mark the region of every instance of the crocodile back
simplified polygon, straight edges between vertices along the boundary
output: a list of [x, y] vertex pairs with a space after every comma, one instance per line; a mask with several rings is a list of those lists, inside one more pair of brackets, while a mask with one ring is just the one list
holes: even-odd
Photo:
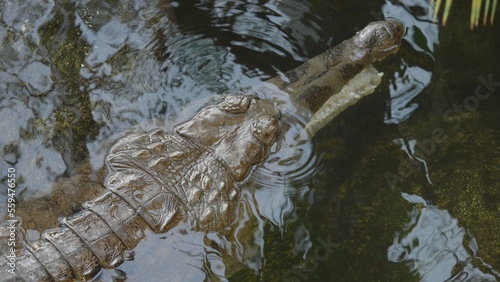
[[181, 219], [186, 220], [194, 230], [209, 230], [216, 231], [228, 225], [234, 215], [233, 210], [235, 201], [239, 194], [234, 180], [225, 164], [216, 157], [209, 149], [193, 143], [183, 138], [158, 129], [145, 134], [133, 135], [123, 138], [112, 147], [108, 156], [107, 161], [111, 171], [107, 181], [107, 188], [120, 197], [139, 213], [156, 233], [168, 231], [170, 225]]
[[[107, 163], [110, 172], [106, 182], [107, 192], [93, 201], [85, 202], [83, 211], [62, 220], [63, 227], [47, 230], [42, 235], [42, 239], [33, 242], [25, 241], [23, 249], [17, 254], [16, 273], [9, 273], [0, 281], [68, 281], [92, 279], [103, 268], [115, 268], [127, 258], [128, 250], [132, 250], [145, 236], [147, 228], [159, 234], [165, 232], [182, 220], [186, 220], [194, 230], [209, 230], [216, 231], [228, 226], [235, 215], [233, 211], [239, 192], [235, 186], [235, 182], [224, 163], [217, 159], [212, 152], [183, 138], [158, 129], [147, 133], [129, 135], [121, 139], [111, 148], [107, 157]], [[0, 255], [0, 270], [8, 265], [8, 258]], [[10, 230], [0, 230], [4, 234], [8, 234]]]

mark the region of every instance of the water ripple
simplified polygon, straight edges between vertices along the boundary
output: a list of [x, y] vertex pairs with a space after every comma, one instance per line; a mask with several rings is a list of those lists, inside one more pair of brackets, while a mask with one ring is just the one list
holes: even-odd
[[257, 170], [254, 177], [256, 182], [261, 184], [264, 187], [271, 187], [278, 184], [291, 183], [295, 186], [300, 187], [306, 186], [308, 181], [313, 173], [317, 172], [321, 158], [317, 153], [312, 143], [308, 140], [308, 136], [303, 133], [303, 124], [293, 124], [289, 130], [284, 135], [284, 139], [280, 145], [280, 150], [271, 154], [265, 164]]
[[476, 239], [461, 226], [456, 218], [452, 217], [449, 212], [427, 204], [425, 200], [419, 196], [402, 193], [404, 199], [416, 205], [410, 214], [410, 220], [402, 230], [395, 235], [394, 242], [388, 249], [388, 260], [392, 262], [405, 262], [412, 272], [417, 273], [423, 281], [496, 281], [494, 275], [499, 275], [492, 267], [485, 263], [477, 256], [478, 248]]
[[290, 117], [286, 125], [289, 127], [281, 138], [280, 143], [275, 146], [267, 161], [256, 169], [250, 176], [249, 182], [256, 184], [259, 188], [255, 191], [255, 198], [259, 207], [259, 212], [277, 226], [281, 228], [285, 226], [286, 219], [291, 217], [295, 208], [292, 199], [297, 198], [304, 199], [310, 191], [311, 182], [315, 175], [321, 172], [322, 168], [321, 155], [317, 152], [313, 142], [309, 140], [307, 134], [304, 133], [305, 122], [297, 117]]

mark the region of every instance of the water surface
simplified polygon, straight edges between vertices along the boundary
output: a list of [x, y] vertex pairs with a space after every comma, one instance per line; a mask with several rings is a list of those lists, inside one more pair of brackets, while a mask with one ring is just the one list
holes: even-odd
[[[500, 279], [500, 202], [498, 110], [500, 85], [498, 24], [468, 31], [468, 3], [455, 3], [455, 12], [445, 28], [431, 21], [431, 10], [426, 1], [272, 1], [0, 1], [0, 127], [2, 187], [6, 184], [8, 167], [16, 169], [18, 209], [30, 239], [36, 239], [45, 227], [56, 227], [58, 217], [78, 211], [83, 196], [94, 197], [90, 191], [101, 191], [103, 158], [110, 143], [128, 132], [161, 126], [167, 128], [189, 116], [208, 99], [223, 93], [241, 91], [298, 65], [349, 37], [369, 22], [395, 16], [406, 24], [408, 31], [399, 53], [376, 66], [385, 73], [383, 82], [377, 91], [335, 119], [310, 142], [301, 133], [302, 119], [291, 117], [291, 128], [265, 164], [257, 168], [243, 184], [237, 222], [227, 234], [193, 232], [181, 224], [165, 234], [151, 234], [136, 248], [134, 259], [113, 270], [105, 270], [99, 279], [106, 281], [117, 279], [156, 281], [171, 279], [200, 282], [207, 278], [236, 281], [492, 281]], [[0, 194], [2, 219], [6, 214], [7, 194]], [[52, 191], [58, 184], [63, 191], [59, 199]]]

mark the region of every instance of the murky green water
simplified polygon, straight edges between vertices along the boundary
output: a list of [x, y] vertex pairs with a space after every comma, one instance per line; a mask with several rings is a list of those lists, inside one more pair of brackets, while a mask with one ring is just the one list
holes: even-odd
[[[8, 167], [15, 168], [18, 182], [17, 199], [31, 204], [18, 204], [18, 212], [31, 240], [40, 236], [36, 230], [57, 225], [57, 218], [77, 211], [83, 196], [92, 198], [91, 188], [99, 192], [104, 154], [112, 141], [129, 131], [171, 125], [180, 121], [181, 108], [225, 92], [232, 92], [253, 85], [293, 67], [349, 37], [370, 22], [390, 15], [403, 21], [409, 29], [399, 53], [376, 66], [385, 73], [383, 82], [377, 91], [335, 119], [310, 142], [287, 136], [286, 155], [273, 154], [268, 163], [255, 170], [245, 184], [240, 218], [230, 234], [187, 232], [182, 225], [165, 234], [149, 234], [136, 250], [134, 259], [113, 270], [103, 271], [101, 281], [112, 281], [112, 276], [129, 281], [149, 281], [222, 279], [230, 272], [230, 281], [492, 281], [500, 279], [500, 158], [499, 137], [500, 49], [499, 24], [468, 31], [468, 3], [456, 3], [447, 28], [431, 23], [428, 4], [424, 1], [242, 1], [1, 1], [0, 5], [0, 127], [2, 187], [6, 187]], [[65, 179], [74, 179], [70, 186], [64, 181], [62, 196], [51, 196], [52, 187]], [[6, 216], [7, 192], [0, 194], [0, 214]], [[289, 158], [287, 162], [277, 162], [278, 158]]]

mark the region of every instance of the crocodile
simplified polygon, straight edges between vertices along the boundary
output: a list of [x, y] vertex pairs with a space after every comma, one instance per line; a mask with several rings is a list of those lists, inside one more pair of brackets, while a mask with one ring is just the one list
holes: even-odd
[[[147, 229], [157, 233], [164, 233], [183, 220], [192, 230], [207, 232], [222, 232], [229, 229], [235, 220], [235, 210], [240, 194], [238, 183], [244, 181], [254, 166], [265, 161], [281, 132], [285, 130], [283, 114], [276, 105], [275, 99], [240, 93], [221, 95], [212, 103], [202, 108], [190, 119], [169, 130], [159, 128], [148, 132], [130, 134], [116, 141], [109, 150], [105, 158], [108, 174], [105, 181], [106, 192], [95, 199], [84, 203], [82, 211], [62, 219], [62, 227], [46, 230], [39, 241], [22, 240], [22, 231], [9, 221], [1, 227], [0, 235], [5, 236], [17, 231], [17, 243], [25, 247], [12, 249], [5, 244], [1, 246], [3, 255], [0, 259], [0, 281], [86, 281], [95, 278], [102, 268], [115, 268], [128, 258], [130, 252], [145, 236]], [[281, 95], [285, 91], [293, 102], [315, 113], [334, 94], [339, 92], [349, 81], [358, 76], [374, 62], [383, 59], [398, 50], [405, 31], [404, 25], [395, 19], [371, 23], [351, 38], [315, 57], [298, 67], [265, 82], [265, 86]], [[10, 260], [14, 257], [14, 268]]]

